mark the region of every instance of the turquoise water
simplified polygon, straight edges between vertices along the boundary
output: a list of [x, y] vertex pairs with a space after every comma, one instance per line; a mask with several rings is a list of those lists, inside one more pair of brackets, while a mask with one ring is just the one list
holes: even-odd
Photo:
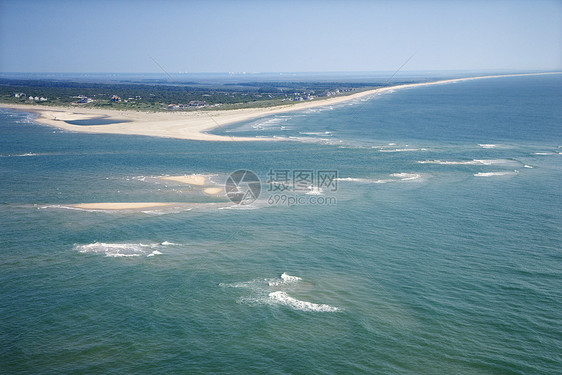
[[[209, 143], [142, 137], [69, 133], [33, 123], [33, 115], [2, 110], [0, 148], [0, 373], [106, 373], [246, 373], [301, 374], [365, 373], [550, 374], [559, 372], [562, 348], [562, 229], [561, 191], [562, 172], [562, 80], [559, 76], [494, 79], [403, 90], [348, 105], [262, 119], [222, 129], [217, 133], [288, 138], [290, 142]], [[262, 195], [252, 205], [231, 207], [223, 196], [206, 196], [199, 188], [159, 180], [163, 175], [204, 174], [219, 185], [236, 169], [252, 169], [263, 181]], [[326, 188], [299, 194], [307, 204], [271, 204], [267, 180], [269, 171], [334, 170], [338, 172], [337, 191]], [[77, 202], [202, 202], [196, 207], [117, 212], [68, 209]], [[328, 204], [313, 204], [312, 198], [325, 197]]]

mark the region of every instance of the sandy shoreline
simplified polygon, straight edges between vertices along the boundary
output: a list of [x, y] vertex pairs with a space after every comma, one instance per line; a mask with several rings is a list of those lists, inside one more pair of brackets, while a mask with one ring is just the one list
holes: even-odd
[[[217, 206], [216, 202], [209, 203], [169, 202], [93, 202], [91, 203], [84, 203], [72, 204], [65, 206], [71, 208], [89, 211], [137, 211], [157, 209], [179, 209], [183, 210], [206, 206]], [[169, 176], [159, 177], [158, 179], [164, 181], [170, 181], [193, 186], [200, 188], [202, 193], [208, 196], [215, 196], [224, 194], [224, 187], [216, 185], [208, 180], [208, 176], [204, 175], [192, 174], [193, 175]], [[227, 201], [219, 204], [222, 205], [229, 205]]]
[[[483, 79], [509, 77], [560, 74], [562, 72], [552, 72], [548, 73], [534, 73], [479, 76], [391, 86], [366, 91], [354, 94], [309, 102], [305, 102], [275, 107], [242, 109], [218, 111], [176, 112], [151, 112], [123, 111], [76, 107], [48, 107], [33, 105], [0, 104], [0, 108], [6, 108], [36, 113], [40, 115], [35, 121], [40, 123], [69, 131], [100, 134], [116, 134], [149, 136], [203, 141], [263, 141], [280, 140], [271, 138], [233, 137], [210, 134], [206, 132], [219, 127], [275, 114], [285, 113], [338, 104], [391, 91], [408, 88], [446, 84]], [[102, 125], [90, 125], [86, 126], [70, 124], [64, 121], [86, 120], [99, 117], [124, 122]]]

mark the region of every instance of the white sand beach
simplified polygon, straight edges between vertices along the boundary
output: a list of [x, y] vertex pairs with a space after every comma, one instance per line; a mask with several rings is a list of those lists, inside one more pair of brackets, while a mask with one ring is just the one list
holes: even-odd
[[220, 194], [224, 192], [224, 188], [218, 187], [210, 187], [205, 189], [204, 188], [203, 192], [208, 195], [216, 195]]
[[[231, 205], [227, 202], [220, 203], [212, 202], [208, 203], [172, 202], [97, 202], [93, 203], [86, 203], [72, 204], [65, 207], [90, 211], [136, 211], [156, 209], [178, 209], [183, 210], [206, 206], [213, 207], [225, 206]], [[209, 185], [208, 176], [193, 174], [192, 175], [170, 176], [160, 177], [159, 180], [171, 181], [195, 186], [203, 188], [202, 192], [207, 195], [212, 196], [216, 196], [224, 192], [224, 188], [213, 184]]]
[[201, 175], [188, 175], [184, 176], [168, 176], [159, 178], [162, 180], [165, 180], [183, 183], [186, 184], [198, 186], [204, 186], [206, 183], [206, 177]]
[[162, 180], [172, 181], [190, 185], [201, 187], [206, 187], [201, 191], [207, 195], [218, 195], [225, 192], [223, 187], [213, 186], [212, 182], [210, 187], [209, 185], [209, 181], [206, 176], [193, 174], [195, 175], [175, 176], [168, 176], [159, 178]]
[[[390, 86], [361, 92], [345, 96], [340, 96], [326, 99], [274, 107], [241, 109], [218, 111], [170, 112], [155, 112], [121, 111], [101, 109], [72, 107], [49, 107], [34, 105], [0, 104], [0, 107], [35, 112], [41, 116], [35, 120], [40, 123], [69, 131], [100, 134], [116, 134], [150, 136], [205, 141], [270, 141], [279, 139], [267, 138], [233, 137], [210, 134], [206, 132], [222, 126], [275, 114], [285, 113], [338, 104], [383, 93], [401, 89], [454, 83], [475, 80], [508, 77], [560, 74], [562, 72], [551, 72], [547, 73], [534, 73], [479, 76]], [[102, 125], [72, 125], [65, 121], [87, 120], [100, 117], [124, 122]]]

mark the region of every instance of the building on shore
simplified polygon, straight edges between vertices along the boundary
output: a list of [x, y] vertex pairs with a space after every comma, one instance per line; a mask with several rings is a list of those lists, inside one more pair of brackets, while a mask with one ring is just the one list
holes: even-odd
[[191, 101], [187, 104], [170, 104], [166, 107], [170, 110], [182, 110], [191, 108], [195, 107], [199, 108], [208, 106], [208, 103], [205, 101]]
[[199, 101], [195, 100], [197, 101], [190, 101], [189, 104], [190, 107], [204, 107], [208, 105], [206, 101]]
[[80, 95], [73, 98], [77, 98], [78, 100], [74, 102], [71, 103], [73, 104], [87, 104], [93, 102], [94, 100], [88, 97], [83, 95]]

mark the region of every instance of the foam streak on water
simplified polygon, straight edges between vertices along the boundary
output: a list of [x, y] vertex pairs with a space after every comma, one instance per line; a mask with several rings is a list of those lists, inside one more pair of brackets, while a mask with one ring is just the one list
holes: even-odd
[[249, 289], [252, 293], [250, 296], [243, 296], [237, 300], [254, 306], [263, 305], [276, 306], [274, 305], [284, 306], [296, 311], [313, 312], [333, 312], [340, 311], [340, 309], [326, 304], [319, 304], [300, 300], [290, 296], [287, 292], [299, 288], [302, 278], [284, 273], [279, 278], [263, 279], [258, 279], [246, 282], [240, 282], [227, 284], [221, 283], [220, 286], [224, 287]]
[[165, 246], [175, 245], [173, 243], [166, 241], [160, 244], [156, 243], [108, 243], [98, 242], [82, 245], [75, 245], [73, 248], [81, 253], [104, 255], [108, 257], [136, 257], [143, 256], [150, 257], [163, 254], [157, 249], [161, 249]]
[[340, 310], [336, 307], [334, 307], [324, 304], [318, 304], [299, 300], [289, 296], [286, 292], [280, 291], [269, 293], [269, 298], [273, 304], [278, 304], [286, 306], [291, 308], [295, 310], [303, 311], [320, 312], [335, 312]]

